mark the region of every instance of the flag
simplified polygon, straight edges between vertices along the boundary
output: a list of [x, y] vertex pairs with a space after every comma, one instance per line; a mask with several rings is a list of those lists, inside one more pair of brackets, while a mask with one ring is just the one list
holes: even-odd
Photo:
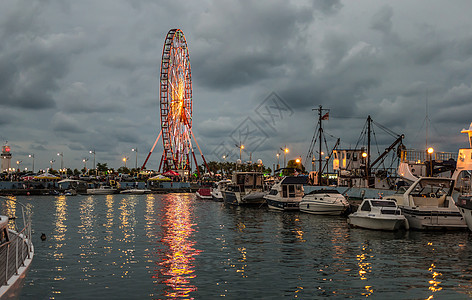
[[326, 113], [326, 114], [321, 117], [321, 120], [329, 120], [329, 112]]

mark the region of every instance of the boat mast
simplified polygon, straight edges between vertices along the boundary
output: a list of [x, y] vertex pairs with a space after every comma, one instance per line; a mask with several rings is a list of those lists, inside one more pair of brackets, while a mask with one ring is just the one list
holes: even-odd
[[369, 187], [369, 177], [371, 172], [370, 168], [370, 164], [371, 146], [371, 126], [372, 120], [370, 115], [369, 114], [367, 120], [368, 130], [368, 134], [367, 151], [366, 170], [366, 186]]
[[319, 109], [319, 163], [318, 182], [320, 186], [322, 177], [321, 175], [322, 171], [322, 136], [323, 132], [322, 125], [322, 107], [320, 104]]

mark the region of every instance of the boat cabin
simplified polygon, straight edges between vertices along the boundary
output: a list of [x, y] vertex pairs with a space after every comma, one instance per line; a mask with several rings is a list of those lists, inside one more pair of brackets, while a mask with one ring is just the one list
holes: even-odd
[[360, 211], [366, 212], [370, 212], [374, 209], [379, 209], [382, 214], [387, 214], [400, 215], [401, 211], [397, 208], [397, 206], [396, 202], [392, 200], [374, 199], [365, 199], [359, 208]]
[[304, 197], [304, 192], [303, 185], [307, 182], [307, 178], [303, 177], [287, 176], [278, 184], [274, 185], [270, 191], [268, 195], [276, 195], [280, 194], [281, 198], [289, 198]]
[[228, 184], [228, 189], [237, 192], [244, 192], [247, 190], [263, 190], [263, 173], [257, 172], [235, 172], [232, 177], [232, 183]]

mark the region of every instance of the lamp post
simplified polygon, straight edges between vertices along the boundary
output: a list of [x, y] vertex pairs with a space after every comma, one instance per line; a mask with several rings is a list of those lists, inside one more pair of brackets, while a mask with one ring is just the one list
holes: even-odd
[[34, 174], [34, 158], [35, 158], [34, 154], [30, 154], [29, 157], [32, 158], [33, 158], [32, 171]]
[[97, 170], [95, 164], [95, 150], [90, 150], [89, 153], [92, 154], [93, 154], [93, 166], [95, 170], [96, 175], [95, 173], [96, 177], [98, 173], [97, 174]]
[[433, 157], [434, 149], [431, 147], [430, 146], [427, 150], [428, 155], [429, 153], [430, 163], [430, 174], [429, 176], [433, 177]]
[[364, 157], [365, 165], [365, 173], [366, 183], [366, 187], [369, 187], [369, 179], [368, 175], [369, 177], [368, 170], [368, 164], [366, 159], [368, 156], [369, 155], [365, 152], [363, 152], [362, 155], [363, 159]]
[[280, 167], [279, 158], [280, 154], [278, 153], [276, 154], [277, 160], [277, 169], [281, 168]]
[[50, 160], [51, 168], [49, 169], [53, 169], [53, 163], [56, 161], [54, 160]]
[[127, 161], [129, 157], [123, 157], [122, 161], [124, 162], [124, 166], [126, 169], [126, 161]]
[[286, 154], [289, 153], [289, 150], [286, 146], [286, 144], [284, 148], [280, 148], [284, 153], [284, 169], [286, 166]]
[[86, 163], [88, 160], [88, 158], [84, 158], [82, 161], [84, 162], [84, 170], [85, 170], [84, 174], [87, 172]]
[[135, 152], [136, 152], [136, 157], [135, 168], [137, 171], [137, 160], [138, 152], [138, 148], [136, 147], [137, 148], [133, 148], [132, 151]]
[[61, 167], [59, 168], [63, 169], [63, 152], [58, 153], [56, 154], [61, 157]]
[[240, 154], [240, 159], [242, 162], [242, 150], [244, 149], [244, 145], [240, 144], [238, 147], [240, 151], [239, 150]]
[[17, 163], [17, 167], [18, 171], [17, 169], [18, 173], [20, 170], [20, 166], [22, 162], [22, 161], [19, 160], [15, 163]]

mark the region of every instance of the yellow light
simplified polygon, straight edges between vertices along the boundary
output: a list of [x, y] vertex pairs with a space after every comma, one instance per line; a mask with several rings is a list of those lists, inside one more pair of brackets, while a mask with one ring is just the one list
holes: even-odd
[[432, 154], [434, 151], [435, 150], [431, 147], [427, 149], [427, 152], [430, 154]]
[[288, 147], [287, 149], [286, 147], [284, 151], [286, 152], [284, 153], [286, 153], [290, 152], [289, 151]]
[[297, 165], [299, 163], [300, 163], [301, 160], [298, 158], [296, 160]]
[[126, 162], [126, 158], [121, 159], [124, 161], [122, 162]]
[[367, 157], [367, 153], [365, 152], [363, 152], [362, 155], [363, 158], [366, 158]]
[[242, 148], [240, 149], [244, 149], [244, 145], [239, 146]]

